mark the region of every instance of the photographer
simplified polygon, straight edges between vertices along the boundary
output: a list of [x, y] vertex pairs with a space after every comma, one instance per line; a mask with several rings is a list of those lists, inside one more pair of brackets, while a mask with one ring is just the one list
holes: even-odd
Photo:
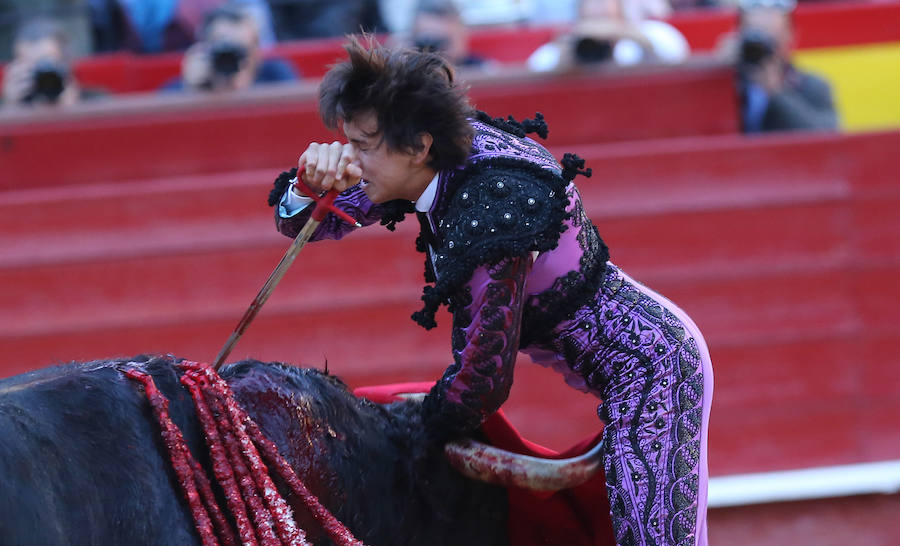
[[297, 80], [297, 75], [291, 65], [280, 59], [264, 59], [260, 48], [258, 26], [252, 15], [237, 5], [227, 4], [214, 10], [207, 15], [201, 30], [201, 39], [187, 50], [182, 61], [182, 77], [164, 86], [164, 90], [179, 90], [184, 89], [208, 92], [218, 92], [245, 89], [258, 84]]
[[469, 49], [469, 33], [458, 9], [452, 0], [420, 0], [416, 7], [412, 25], [410, 39], [412, 47], [421, 51], [432, 51], [440, 54], [458, 68], [489, 68], [492, 63], [488, 60], [472, 53]]
[[644, 14], [636, 12], [626, 16], [624, 0], [580, 0], [577, 22], [571, 30], [559, 36], [553, 41], [538, 48], [527, 60], [528, 68], [537, 72], [564, 70], [577, 66], [608, 62], [621, 66], [627, 66], [650, 62], [676, 64], [684, 61], [688, 56], [690, 49], [686, 39], [676, 28], [662, 21], [643, 18]]
[[35, 107], [69, 107], [83, 100], [102, 95], [101, 92], [81, 89], [70, 69], [67, 52], [67, 37], [59, 24], [53, 21], [44, 19], [37, 19], [25, 24], [18, 32], [13, 43], [13, 60], [4, 68], [2, 91], [3, 105], [4, 109]]
[[790, 61], [794, 38], [791, 12], [794, 7], [794, 0], [745, 0], [740, 7], [739, 33], [734, 46], [737, 59], [737, 71], [743, 130], [748, 133], [767, 131], [808, 129], [829, 130], [836, 129], [838, 124], [829, 84], [823, 79], [795, 68]]

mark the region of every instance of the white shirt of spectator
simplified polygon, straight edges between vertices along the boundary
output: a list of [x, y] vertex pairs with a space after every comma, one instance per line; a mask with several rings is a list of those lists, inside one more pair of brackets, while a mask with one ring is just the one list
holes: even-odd
[[[645, 20], [634, 23], [637, 28], [651, 43], [656, 60], [668, 64], [677, 64], [686, 60], [690, 52], [689, 44], [683, 35], [673, 26], [665, 22], [653, 20]], [[559, 67], [562, 56], [561, 46], [555, 42], [551, 42], [542, 46], [533, 52], [527, 61], [527, 65], [530, 70], [537, 72], [545, 72], [554, 70]], [[614, 47], [612, 58], [617, 65], [624, 66], [632, 66], [646, 61], [642, 47], [635, 41], [628, 39], [617, 40]]]

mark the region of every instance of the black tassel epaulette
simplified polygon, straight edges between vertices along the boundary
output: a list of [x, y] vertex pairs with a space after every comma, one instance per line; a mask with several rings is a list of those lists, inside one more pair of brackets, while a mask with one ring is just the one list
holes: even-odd
[[534, 133], [543, 139], [547, 139], [549, 132], [549, 128], [542, 113], [537, 112], [534, 119], [530, 119], [526, 118], [522, 123], [523, 128], [526, 134]]
[[441, 304], [445, 304], [449, 303], [449, 297], [443, 295], [433, 286], [425, 286], [421, 298], [424, 304], [422, 309], [413, 313], [410, 318], [427, 330], [429, 330], [437, 326], [435, 316]]
[[537, 112], [534, 119], [527, 118], [520, 122], [510, 115], [507, 119], [499, 118], [493, 118], [483, 111], [477, 111], [476, 118], [479, 121], [511, 134], [517, 137], [522, 138], [531, 133], [535, 133], [543, 139], [546, 139], [549, 133], [549, 128], [542, 113]]
[[570, 182], [579, 174], [589, 178], [592, 176], [592, 168], [584, 169], [585, 164], [585, 160], [581, 158], [577, 155], [572, 153], [565, 153], [561, 163], [563, 169], [561, 174], [562, 178], [568, 182]]

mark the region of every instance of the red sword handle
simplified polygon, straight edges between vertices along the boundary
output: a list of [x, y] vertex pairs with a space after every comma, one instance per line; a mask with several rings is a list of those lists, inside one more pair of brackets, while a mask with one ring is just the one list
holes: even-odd
[[330, 211], [340, 218], [357, 227], [362, 227], [357, 221], [344, 211], [334, 206], [334, 201], [339, 192], [335, 189], [329, 190], [323, 195], [318, 195], [305, 184], [302, 179], [302, 165], [294, 184], [302, 191], [305, 196], [316, 202], [316, 207], [312, 214], [312, 219], [320, 223]]

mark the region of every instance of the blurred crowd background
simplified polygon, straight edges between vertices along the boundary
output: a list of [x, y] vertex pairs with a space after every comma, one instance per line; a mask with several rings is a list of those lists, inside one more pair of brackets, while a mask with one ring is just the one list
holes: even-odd
[[[795, 63], [795, 0], [353, 0], [1, 0], [0, 4], [0, 62], [3, 62], [2, 110], [55, 106], [67, 107], [131, 91], [176, 91], [225, 92], [319, 77], [320, 69], [309, 75], [289, 54], [307, 40], [339, 39], [349, 33], [370, 32], [385, 42], [439, 51], [463, 70], [489, 73], [510, 66], [524, 66], [535, 72], [562, 72], [590, 65], [677, 65], [710, 58], [734, 65], [741, 129], [746, 132], [800, 129], [854, 128], [860, 115], [856, 110], [879, 109], [852, 99], [848, 119], [842, 117], [842, 96], [854, 91], [839, 89], [837, 99], [828, 72], [838, 72], [838, 87], [856, 78], [832, 58], [819, 66], [814, 55]], [[516, 58], [492, 59], [492, 49], [470, 45], [472, 32], [483, 37], [495, 29], [550, 29], [547, 42]], [[695, 18], [702, 12], [734, 14], [733, 28], [723, 28], [713, 47], [694, 52], [683, 32], [667, 21], [686, 13]], [[115, 54], [133, 55], [139, 64], [154, 56], [169, 60], [169, 70], [157, 68], [158, 77], [127, 88], [111, 83], [99, 65]], [[895, 107], [881, 116], [897, 120]], [[504, 39], [516, 42], [513, 33]], [[897, 86], [895, 76], [888, 85]]]

